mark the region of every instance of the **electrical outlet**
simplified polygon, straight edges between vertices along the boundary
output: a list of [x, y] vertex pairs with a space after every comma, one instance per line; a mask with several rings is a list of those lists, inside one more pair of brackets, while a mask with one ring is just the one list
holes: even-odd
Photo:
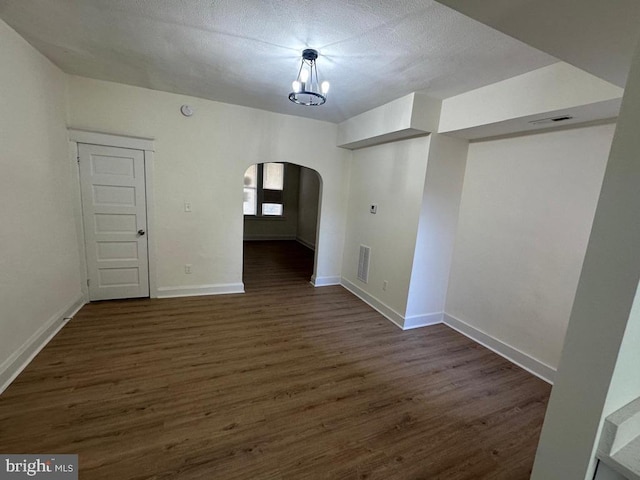
[[191, 274], [192, 272], [192, 265], [190, 264], [185, 264], [184, 268], [185, 274]]
[[191, 202], [187, 201], [185, 201], [184, 206], [184, 211], [187, 212], [192, 212], [192, 206]]
[[387, 290], [388, 282], [389, 281], [385, 280], [383, 282], [382, 290], [385, 291]]

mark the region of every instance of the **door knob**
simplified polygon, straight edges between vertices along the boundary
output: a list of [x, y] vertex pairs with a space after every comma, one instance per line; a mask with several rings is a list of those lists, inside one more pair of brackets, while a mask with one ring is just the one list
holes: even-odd
[[145, 235], [145, 230], [141, 229], [139, 229], [137, 233], [139, 233], [137, 234], [141, 236]]

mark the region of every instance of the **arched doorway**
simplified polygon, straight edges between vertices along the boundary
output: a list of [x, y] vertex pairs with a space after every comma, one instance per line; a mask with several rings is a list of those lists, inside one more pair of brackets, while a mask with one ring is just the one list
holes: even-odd
[[315, 273], [318, 241], [318, 229], [320, 214], [321, 177], [317, 171], [297, 164], [281, 162], [251, 164], [245, 172], [243, 183], [243, 214], [244, 218], [243, 241], [243, 280], [246, 291], [264, 286], [286, 283], [302, 283], [307, 284]]

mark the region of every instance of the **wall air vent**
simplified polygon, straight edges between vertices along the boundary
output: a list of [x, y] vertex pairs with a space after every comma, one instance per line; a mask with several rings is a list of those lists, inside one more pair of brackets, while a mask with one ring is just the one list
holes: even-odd
[[370, 258], [370, 247], [363, 245], [360, 246], [359, 256], [357, 278], [365, 283], [368, 283], [369, 268]]
[[559, 122], [561, 122], [573, 119], [575, 117], [568, 115], [564, 115], [560, 116], [547, 118], [531, 121], [529, 123], [534, 125], [551, 124]]

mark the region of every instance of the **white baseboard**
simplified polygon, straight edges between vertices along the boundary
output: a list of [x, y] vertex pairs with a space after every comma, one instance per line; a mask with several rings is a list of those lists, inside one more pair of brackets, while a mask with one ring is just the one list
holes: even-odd
[[403, 330], [408, 330], [422, 327], [427, 326], [439, 324], [443, 323], [443, 319], [444, 313], [440, 311], [439, 313], [435, 313], [419, 315], [405, 317]]
[[286, 234], [251, 234], [249, 235], [245, 235], [243, 238], [244, 241], [275, 241], [292, 240], [296, 240], [296, 235]]
[[380, 313], [397, 326], [403, 330], [408, 330], [443, 323], [443, 312], [436, 313], [417, 315], [405, 317], [375, 297], [366, 292], [362, 289], [343, 277], [341, 281], [342, 286], [348, 290]]
[[403, 316], [379, 300], [345, 278], [341, 278], [341, 285], [345, 288], [377, 311], [401, 329], [404, 329], [403, 325], [405, 320]]
[[316, 287], [328, 286], [341, 285], [341, 277], [337, 276], [329, 276], [321, 277], [311, 276], [311, 284]]
[[296, 241], [301, 244], [310, 249], [311, 250], [315, 251], [315, 244], [307, 241], [303, 239], [300, 237], [296, 237]]
[[484, 346], [510, 361], [540, 378], [548, 383], [553, 384], [555, 378], [556, 370], [523, 352], [483, 332], [461, 320], [445, 313], [444, 316], [444, 323], [455, 330]]
[[158, 298], [169, 298], [195, 296], [197, 296], [244, 293], [244, 283], [236, 283], [234, 284], [224, 284], [202, 285], [185, 286], [163, 287], [158, 287]]
[[82, 295], [67, 306], [49, 318], [28, 340], [7, 359], [0, 366], [0, 394], [5, 390], [36, 356], [63, 327], [87, 302], [86, 296]]

